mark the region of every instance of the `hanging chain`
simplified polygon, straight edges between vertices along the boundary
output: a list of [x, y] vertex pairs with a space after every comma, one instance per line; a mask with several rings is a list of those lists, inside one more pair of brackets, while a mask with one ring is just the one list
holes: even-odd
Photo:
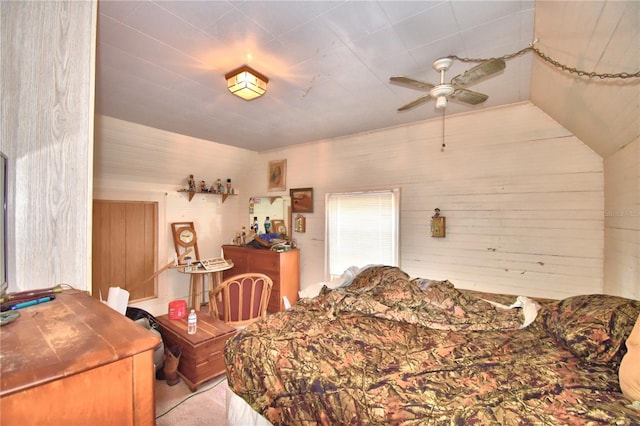
[[591, 78], [597, 77], [601, 79], [612, 79], [616, 78], [620, 79], [635, 78], [640, 78], [640, 71], [633, 73], [624, 72], [618, 73], [604, 73], [588, 72], [564, 65], [546, 55], [533, 45], [535, 41], [532, 45], [512, 54], [508, 54], [498, 58], [462, 58], [455, 55], [447, 56], [449, 58], [463, 62], [484, 62], [496, 59], [509, 60], [526, 53], [532, 51], [545, 61], [558, 68], [570, 73]]

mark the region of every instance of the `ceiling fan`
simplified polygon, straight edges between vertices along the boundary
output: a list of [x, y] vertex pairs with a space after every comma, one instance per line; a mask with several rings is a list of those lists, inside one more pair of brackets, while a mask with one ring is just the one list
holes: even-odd
[[461, 74], [454, 77], [450, 83], [445, 83], [445, 73], [452, 65], [453, 59], [448, 57], [435, 60], [433, 63], [433, 68], [440, 73], [440, 84], [435, 85], [410, 78], [401, 76], [391, 77], [390, 82], [429, 92], [426, 96], [421, 97], [410, 103], [399, 108], [398, 111], [405, 111], [426, 102], [431, 99], [436, 99], [436, 108], [445, 108], [447, 104], [448, 99], [452, 99], [469, 104], [474, 105], [484, 102], [488, 99], [488, 95], [464, 89], [463, 87], [479, 81], [504, 69], [506, 65], [504, 60], [499, 58], [485, 61]]

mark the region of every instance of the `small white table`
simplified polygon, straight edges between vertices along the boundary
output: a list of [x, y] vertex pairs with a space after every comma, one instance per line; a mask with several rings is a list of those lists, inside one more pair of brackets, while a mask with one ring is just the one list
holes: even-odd
[[217, 285], [221, 282], [222, 271], [223, 271], [233, 268], [234, 265], [232, 261], [227, 260], [228, 265], [226, 265], [207, 270], [202, 267], [194, 268], [197, 263], [192, 266], [192, 271], [186, 271], [185, 269], [187, 265], [179, 265], [177, 269], [179, 272], [190, 275], [190, 308], [200, 312], [200, 307], [208, 302], [203, 302], [203, 294], [208, 294], [208, 291], [215, 289]]

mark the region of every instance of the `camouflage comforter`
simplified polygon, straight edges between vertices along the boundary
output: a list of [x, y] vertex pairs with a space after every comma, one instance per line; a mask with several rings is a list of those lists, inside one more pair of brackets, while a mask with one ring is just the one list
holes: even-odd
[[[630, 409], [618, 386], [617, 367], [625, 344], [602, 336], [601, 331], [590, 331], [600, 358], [588, 361], [572, 352], [571, 342], [578, 342], [584, 352], [584, 337], [565, 332], [564, 346], [558, 336], [558, 322], [581, 313], [585, 303], [550, 304], [551, 308], [543, 307], [535, 322], [522, 330], [522, 314], [519, 309], [499, 309], [468, 292], [459, 291], [446, 281], [433, 283], [423, 290], [403, 272], [394, 267], [365, 269], [349, 287], [324, 292], [314, 299], [303, 299], [289, 311], [273, 315], [246, 328], [225, 346], [229, 387], [275, 425], [480, 424], [640, 424], [640, 412]], [[640, 303], [635, 303], [616, 318], [622, 328], [635, 321]], [[599, 322], [588, 316], [588, 324], [601, 323], [607, 327], [616, 322], [610, 318]], [[617, 305], [609, 311], [619, 312]]]

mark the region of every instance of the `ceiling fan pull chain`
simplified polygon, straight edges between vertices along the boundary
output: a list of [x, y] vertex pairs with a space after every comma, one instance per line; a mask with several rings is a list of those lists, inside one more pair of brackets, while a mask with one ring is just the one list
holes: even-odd
[[442, 112], [442, 141], [441, 152], [443, 152], [445, 148], [445, 110], [443, 107]]

